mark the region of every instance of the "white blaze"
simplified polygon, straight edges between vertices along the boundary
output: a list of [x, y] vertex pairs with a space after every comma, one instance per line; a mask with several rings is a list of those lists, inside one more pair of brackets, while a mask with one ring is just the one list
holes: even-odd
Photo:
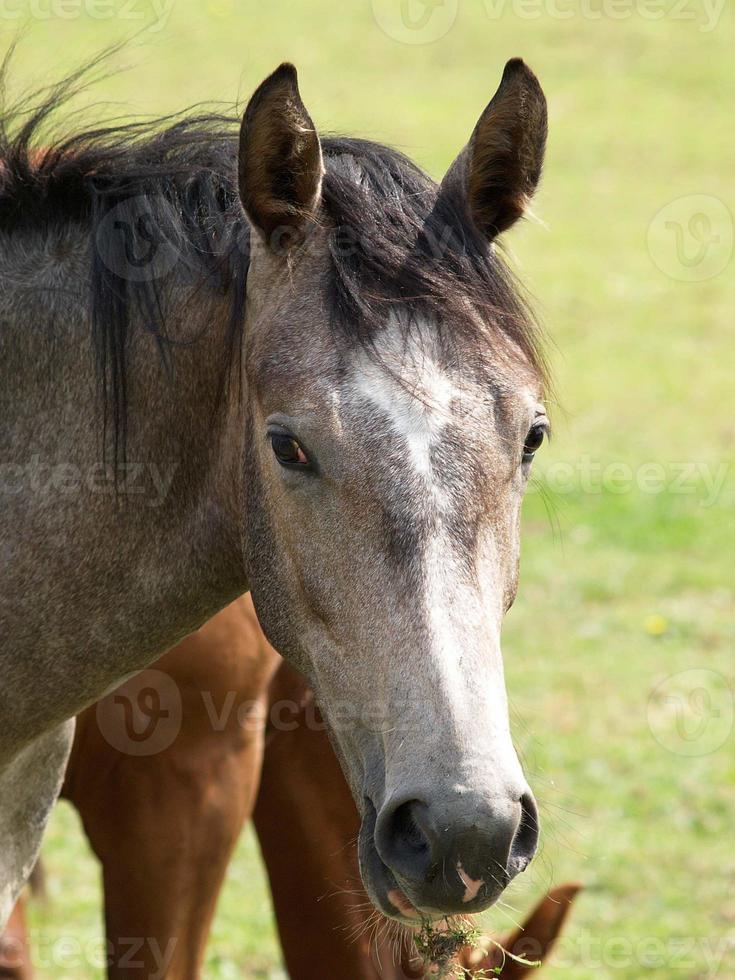
[[[428, 342], [424, 343], [419, 340], [405, 347], [393, 331], [379, 352], [386, 365], [365, 353], [360, 357], [355, 373], [355, 393], [359, 399], [367, 402], [386, 418], [394, 434], [404, 441], [415, 473], [432, 482], [431, 450], [440, 440], [443, 431], [451, 420], [451, 406], [456, 393], [452, 380], [431, 354]], [[424, 330], [419, 330], [418, 337], [424, 336]]]
[[357, 361], [353, 378], [353, 396], [379, 419], [384, 419], [391, 437], [401, 439], [413, 472], [426, 486], [427, 504], [439, 518], [436, 531], [427, 542], [425, 557], [426, 592], [425, 600], [431, 621], [435, 647], [450, 689], [457, 686], [456, 697], [462, 699], [461, 685], [456, 670], [457, 640], [457, 622], [471, 627], [477, 624], [481, 612], [476, 591], [463, 583], [462, 563], [455, 553], [456, 547], [444, 530], [442, 517], [452, 505], [449, 494], [441, 488], [432, 464], [432, 451], [440, 442], [446, 429], [460, 405], [466, 412], [468, 393], [466, 386], [460, 388], [446, 369], [441, 366], [437, 355], [435, 332], [429, 325], [417, 327], [410, 338], [397, 324], [380, 338], [377, 358], [363, 352]]

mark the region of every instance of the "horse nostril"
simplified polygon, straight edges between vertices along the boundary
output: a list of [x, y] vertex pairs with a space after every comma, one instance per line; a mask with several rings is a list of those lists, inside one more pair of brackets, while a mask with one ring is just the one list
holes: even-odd
[[417, 801], [410, 801], [398, 807], [393, 816], [393, 830], [396, 837], [404, 846], [413, 851], [423, 853], [429, 849], [428, 841], [425, 833], [416, 818], [416, 811], [425, 806]]
[[424, 818], [426, 806], [418, 800], [410, 800], [398, 806], [393, 812], [382, 817], [376, 836], [376, 844], [382, 860], [399, 873], [411, 879], [422, 878], [427, 872], [431, 863], [431, 845], [425, 828], [426, 822]]
[[538, 810], [533, 796], [529, 790], [520, 798], [521, 816], [519, 825], [512, 842], [509, 860], [509, 872], [511, 877], [516, 874], [525, 870], [530, 863], [536, 851], [539, 838], [539, 823]]

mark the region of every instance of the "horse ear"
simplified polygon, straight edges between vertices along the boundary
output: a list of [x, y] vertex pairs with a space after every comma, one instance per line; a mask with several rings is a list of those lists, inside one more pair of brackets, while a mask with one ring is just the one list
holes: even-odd
[[547, 136], [547, 111], [546, 100], [537, 78], [520, 58], [507, 62], [498, 90], [482, 114], [467, 145], [450, 168], [442, 183], [442, 193], [462, 198], [472, 219], [481, 232], [491, 240], [515, 223], [524, 213], [540, 179]]
[[293, 65], [284, 63], [262, 82], [251, 98], [244, 115], [240, 132], [239, 155], [239, 192], [244, 209], [252, 222], [274, 249], [290, 245], [300, 238], [307, 223], [314, 218], [320, 202], [323, 165], [320, 141], [312, 121], [300, 97], [296, 70]]
[[[513, 932], [491, 945], [487, 953], [475, 950], [464, 949], [458, 963], [466, 970], [467, 977], [496, 976], [500, 980], [524, 980], [535, 976], [537, 963], [548, 958], [562, 930], [572, 905], [582, 886], [575, 882], [553, 888], [536, 906], [522, 925]], [[516, 959], [511, 958], [505, 951], [512, 954]]]

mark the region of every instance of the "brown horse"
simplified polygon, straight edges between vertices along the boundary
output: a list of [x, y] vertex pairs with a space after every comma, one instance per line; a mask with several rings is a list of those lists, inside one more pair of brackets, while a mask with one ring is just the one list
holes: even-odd
[[[255, 808], [255, 824], [269, 876], [285, 960], [292, 980], [348, 977], [352, 980], [397, 980], [424, 975], [405, 936], [376, 928], [361, 888], [355, 845], [360, 819], [305, 680], [280, 660], [261, 632], [249, 597], [242, 597], [164, 657], [154, 669], [145, 672], [81, 715], [63, 793], [78, 809], [91, 844], [103, 867], [109, 978], [165, 977], [169, 980], [192, 980], [200, 975], [209, 927], [232, 848], [253, 806], [262, 764], [262, 778]], [[542, 959], [561, 925], [570, 896], [549, 896], [521, 934], [505, 940], [506, 948], [532, 959]], [[25, 980], [31, 975], [23, 935], [23, 905], [17, 905], [6, 940], [6, 973], [0, 960], [0, 975]], [[485, 957], [465, 949], [459, 959], [472, 972], [501, 965], [496, 946]], [[508, 959], [502, 977], [520, 976], [518, 966]], [[132, 950], [130, 937], [140, 937]]]
[[[487, 909], [532, 858], [538, 842], [537, 810], [510, 737], [500, 641], [501, 622], [517, 590], [520, 510], [534, 455], [548, 430], [538, 335], [495, 241], [521, 217], [540, 179], [547, 131], [545, 98], [534, 74], [518, 58], [507, 64], [498, 89], [440, 185], [389, 147], [357, 139], [320, 139], [299, 93], [295, 68], [284, 64], [257, 88], [242, 119], [183, 117], [164, 126], [111, 126], [65, 136], [35, 157], [32, 146], [80, 77], [66, 81], [35, 103], [0, 110], [0, 452], [3, 495], [0, 528], [0, 922], [4, 923], [31, 869], [66, 767], [74, 716], [166, 651], [249, 588], [266, 634], [285, 658], [308, 676], [331, 727], [360, 817], [360, 872], [373, 904], [401, 922]], [[142, 693], [145, 712], [157, 713], [157, 695]]]
[[32, 976], [31, 959], [31, 953], [27, 933], [25, 897], [21, 897], [12, 912], [7, 924], [5, 931], [0, 937], [0, 979], [5, 980], [31, 980]]

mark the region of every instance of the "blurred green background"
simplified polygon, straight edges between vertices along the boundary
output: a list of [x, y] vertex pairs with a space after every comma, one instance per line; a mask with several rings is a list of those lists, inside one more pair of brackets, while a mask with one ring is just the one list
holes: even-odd
[[[470, 134], [509, 57], [522, 55], [538, 73], [550, 101], [550, 136], [546, 172], [531, 220], [510, 233], [506, 245], [553, 340], [555, 438], [538, 461], [536, 485], [526, 498], [522, 590], [505, 628], [504, 647], [516, 739], [543, 810], [543, 846], [535, 865], [508, 891], [507, 904], [485, 915], [486, 927], [500, 931], [551, 884], [577, 878], [587, 885], [555, 961], [544, 974], [572, 980], [735, 977], [735, 738], [733, 731], [735, 517], [733, 339], [735, 296], [733, 245], [735, 142], [733, 136], [735, 12], [714, 2], [669, 0], [352, 0], [346, 3], [231, 0], [144, 0], [17, 0], [0, 8], [0, 28], [7, 43], [24, 22], [29, 26], [13, 75], [16, 88], [56, 77], [114, 39], [141, 33], [115, 63], [131, 67], [97, 87], [94, 97], [121, 101], [132, 113], [170, 111], [201, 100], [242, 100], [277, 63], [290, 58], [299, 67], [304, 98], [320, 130], [354, 133], [398, 145], [439, 178]], [[279, 955], [255, 843], [248, 831], [232, 866], [211, 941], [206, 978], [278, 978]], [[34, 906], [33, 930], [47, 952], [65, 935], [99, 949], [101, 928], [98, 874], [70, 809], [60, 806], [46, 843], [49, 902]], [[99, 966], [57, 963], [38, 966], [41, 980], [85, 980], [103, 976]]]

